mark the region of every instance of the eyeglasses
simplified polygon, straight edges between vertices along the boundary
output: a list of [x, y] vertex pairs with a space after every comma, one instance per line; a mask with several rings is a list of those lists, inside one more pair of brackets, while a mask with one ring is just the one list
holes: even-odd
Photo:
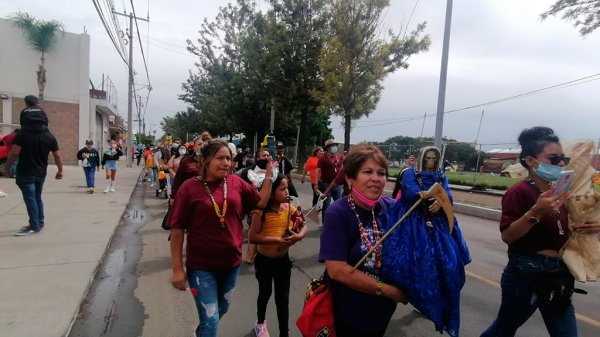
[[571, 159], [570, 157], [567, 157], [563, 154], [560, 155], [554, 154], [553, 155], [546, 157], [550, 162], [553, 165], [558, 165], [561, 161], [564, 162], [565, 165], [569, 164]]

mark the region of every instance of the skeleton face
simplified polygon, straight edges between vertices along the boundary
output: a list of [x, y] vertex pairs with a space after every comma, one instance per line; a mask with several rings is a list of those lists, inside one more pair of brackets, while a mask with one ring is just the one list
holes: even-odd
[[437, 154], [435, 151], [431, 150], [427, 151], [424, 157], [423, 162], [424, 169], [429, 170], [434, 170], [437, 166], [437, 160], [438, 162]]

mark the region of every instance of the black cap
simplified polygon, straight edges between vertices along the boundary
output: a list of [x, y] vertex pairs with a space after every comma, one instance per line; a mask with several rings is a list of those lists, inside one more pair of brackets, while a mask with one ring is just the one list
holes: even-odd
[[86, 146], [88, 144], [93, 144], [93, 141], [90, 139], [86, 140], [85, 142]]
[[284, 142], [279, 141], [277, 142], [276, 143], [276, 148], [283, 148], [285, 147], [283, 143]]

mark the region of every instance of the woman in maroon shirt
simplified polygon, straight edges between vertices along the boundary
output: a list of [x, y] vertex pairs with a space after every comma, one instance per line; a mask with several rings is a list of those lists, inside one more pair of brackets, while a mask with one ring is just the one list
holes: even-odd
[[[521, 146], [520, 162], [529, 172], [529, 178], [512, 186], [505, 194], [502, 200], [502, 214], [500, 222], [501, 239], [507, 244], [509, 260], [501, 278], [502, 300], [497, 319], [481, 335], [482, 337], [501, 336], [514, 336], [518, 328], [528, 320], [535, 311], [539, 309], [550, 336], [577, 336], [577, 330], [574, 309], [572, 304], [560, 309], [542, 302], [542, 298], [533, 289], [531, 279], [543, 271], [553, 269], [568, 274], [568, 270], [559, 256], [559, 251], [570, 236], [567, 211], [563, 203], [568, 195], [564, 193], [554, 195], [554, 187], [550, 184], [557, 180], [558, 176], [570, 159], [564, 156], [559, 139], [549, 127], [534, 127], [522, 131], [518, 139]], [[573, 230], [596, 232], [600, 231], [600, 223], [573, 224]], [[539, 286], [540, 280], [533, 285]]]
[[[194, 296], [201, 324], [196, 329], [196, 335], [200, 337], [216, 337], [220, 318], [227, 312], [230, 299], [236, 283], [242, 256], [243, 229], [242, 220], [244, 215], [257, 208], [263, 209], [268, 199], [271, 188], [272, 166], [268, 165], [263, 189], [260, 193], [239, 177], [231, 174], [232, 154], [226, 143], [219, 140], [211, 140], [204, 143], [201, 150], [202, 154], [201, 162], [203, 166], [200, 176], [185, 181], [179, 189], [172, 207], [172, 214], [170, 220], [172, 227], [171, 241], [172, 283], [176, 289], [186, 290], [186, 276], [190, 287], [197, 290]], [[187, 235], [186, 262], [184, 271], [182, 252], [184, 235]]]

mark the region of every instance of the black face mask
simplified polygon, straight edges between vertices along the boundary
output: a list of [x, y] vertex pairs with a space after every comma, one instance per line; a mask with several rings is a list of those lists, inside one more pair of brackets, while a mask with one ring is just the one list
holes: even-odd
[[256, 160], [256, 162], [255, 162], [258, 167], [262, 169], [266, 169], [268, 162], [268, 160], [266, 159], [262, 159], [260, 160]]

